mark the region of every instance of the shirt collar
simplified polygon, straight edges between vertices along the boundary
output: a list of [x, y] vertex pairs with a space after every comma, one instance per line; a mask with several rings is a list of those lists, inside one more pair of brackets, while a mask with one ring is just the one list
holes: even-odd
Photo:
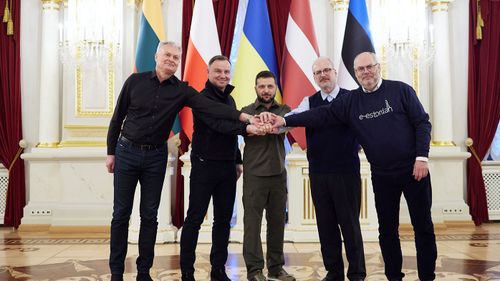
[[375, 88], [371, 91], [366, 90], [363, 86], [362, 89], [365, 94], [366, 93], [370, 93], [374, 92], [379, 89], [382, 83], [382, 80], [384, 79], [380, 78]]
[[[175, 75], [172, 75], [166, 80], [161, 83], [164, 83], [175, 84], [180, 81], [180, 79], [179, 81]], [[150, 79], [156, 79], [158, 82], [159, 80], [155, 70], [154, 70], [152, 71], [151, 72]]]
[[330, 93], [324, 93], [322, 90], [320, 91], [322, 99], [324, 100], [328, 98], [329, 96], [333, 98], [331, 99], [335, 99], [338, 95], [340, 90], [340, 88], [337, 83], [335, 87]]

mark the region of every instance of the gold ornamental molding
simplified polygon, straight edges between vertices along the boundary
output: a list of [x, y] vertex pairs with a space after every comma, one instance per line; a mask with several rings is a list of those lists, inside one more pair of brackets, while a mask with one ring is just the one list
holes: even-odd
[[433, 13], [438, 12], [448, 12], [449, 4], [455, 0], [441, 0], [435, 1], [437, 0], [432, 0], [427, 2], [431, 5], [431, 9]]
[[[113, 109], [114, 95], [115, 76], [114, 69], [114, 55], [112, 50], [109, 50], [108, 55], [108, 61], [107, 68], [108, 66], [107, 77], [107, 107], [105, 111], [87, 111], [83, 109], [83, 79], [82, 68], [81, 64], [77, 64], [75, 72], [76, 88], [76, 105], [75, 103], [77, 117], [102, 117], [104, 118], [112, 116], [114, 108]], [[77, 57], [81, 57], [81, 51], [78, 47], [77, 53]]]
[[41, 0], [42, 6], [42, 10], [59, 10], [60, 8], [60, 4], [63, 3], [63, 0]]
[[104, 147], [106, 146], [106, 142], [104, 141], [63, 141], [57, 145], [58, 148], [67, 147]]
[[457, 145], [452, 141], [431, 141], [431, 146], [440, 147], [453, 147]]
[[57, 148], [59, 144], [58, 142], [41, 142], [43, 143], [39, 143], [36, 147], [41, 148]]
[[333, 7], [334, 11], [344, 11], [348, 10], [349, 4], [349, 0], [330, 0], [329, 2], [332, 7]]
[[68, 125], [64, 125], [64, 128], [69, 129], [93, 129], [91, 130], [100, 129], [107, 130], [108, 128], [108, 126], [104, 125], [89, 125], [71, 124], [66, 124]]

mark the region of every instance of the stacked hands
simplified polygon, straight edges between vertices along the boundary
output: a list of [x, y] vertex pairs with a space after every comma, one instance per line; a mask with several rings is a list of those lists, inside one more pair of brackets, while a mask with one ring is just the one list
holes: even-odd
[[283, 133], [279, 129], [285, 125], [284, 118], [278, 115], [268, 112], [264, 112], [253, 116], [245, 113], [245, 118], [249, 124], [246, 128], [248, 135], [255, 135], [262, 136], [268, 134], [276, 134]]

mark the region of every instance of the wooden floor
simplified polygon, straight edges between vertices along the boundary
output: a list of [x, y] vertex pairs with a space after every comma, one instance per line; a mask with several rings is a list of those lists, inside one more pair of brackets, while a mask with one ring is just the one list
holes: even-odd
[[[109, 280], [109, 271], [107, 261], [109, 250], [109, 239], [107, 234], [56, 234], [41, 232], [19, 233], [10, 228], [0, 228], [1, 243], [0, 248], [0, 280], [38, 280], [42, 281], [57, 280], [92, 281]], [[500, 223], [490, 223], [479, 227], [469, 226], [437, 228], [438, 251], [437, 268], [437, 280], [469, 281], [476, 280], [500, 280]], [[318, 243], [285, 243], [286, 270], [293, 274], [299, 280], [321, 280], [325, 274]], [[154, 280], [180, 280], [179, 259], [179, 243], [157, 245], [155, 261], [151, 273]], [[368, 277], [368, 281], [385, 280], [382, 260], [377, 242], [364, 242]], [[417, 280], [414, 240], [410, 232], [402, 231], [401, 236], [404, 259], [405, 280]], [[227, 264], [227, 270], [232, 280], [246, 280], [246, 271], [242, 255], [242, 244], [232, 243], [228, 246], [230, 253]], [[210, 244], [200, 244], [197, 249], [196, 274], [197, 280], [208, 280], [210, 268], [209, 258]], [[135, 259], [137, 255], [137, 245], [129, 245], [125, 276], [126, 280], [135, 280]]]

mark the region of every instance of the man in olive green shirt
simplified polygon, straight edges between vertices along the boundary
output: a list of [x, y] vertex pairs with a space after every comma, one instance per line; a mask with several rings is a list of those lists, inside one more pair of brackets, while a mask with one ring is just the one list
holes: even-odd
[[[245, 137], [245, 144], [243, 160], [243, 194], [244, 216], [244, 231], [243, 254], [247, 269], [247, 276], [249, 281], [263, 281], [267, 280], [262, 271], [264, 267], [264, 260], [260, 235], [263, 212], [266, 209], [267, 231], [267, 250], [266, 259], [269, 280], [278, 280], [295, 281], [295, 278], [283, 269], [284, 261], [283, 245], [285, 221], [285, 215], [287, 196], [284, 141], [285, 133], [272, 135]], [[242, 112], [255, 115], [265, 112], [270, 112], [283, 117], [291, 109], [286, 105], [282, 105], [274, 100], [277, 88], [276, 79], [273, 73], [269, 71], [262, 71], [256, 75], [255, 88], [258, 97], [254, 103], [242, 108]]]

